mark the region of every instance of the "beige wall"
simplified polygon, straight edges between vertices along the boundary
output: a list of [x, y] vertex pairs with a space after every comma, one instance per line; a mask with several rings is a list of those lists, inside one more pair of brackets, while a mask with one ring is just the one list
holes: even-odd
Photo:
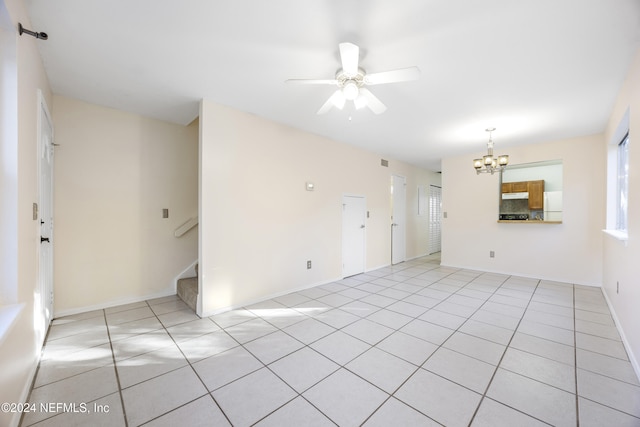
[[[197, 230], [192, 230], [180, 238], [173, 237], [174, 230], [191, 217], [197, 216], [197, 173], [198, 123], [185, 127], [142, 117], [138, 115], [93, 105], [56, 95], [54, 101], [53, 116], [57, 143], [55, 165], [55, 311], [58, 315], [175, 293], [173, 279], [197, 259]], [[169, 208], [169, 219], [162, 219], [162, 208]]]
[[604, 234], [604, 260], [603, 265], [604, 273], [603, 286], [607, 297], [615, 313], [616, 320], [626, 339], [627, 349], [637, 374], [640, 376], [640, 288], [640, 243], [637, 238], [640, 231], [640, 140], [637, 136], [640, 132], [640, 51], [638, 51], [622, 88], [609, 122], [603, 147], [603, 152], [613, 141], [613, 135], [627, 109], [629, 112], [629, 183], [628, 226], [629, 238], [627, 242], [620, 241], [609, 235]]
[[[417, 218], [417, 186], [439, 183], [439, 175], [389, 159], [389, 168], [380, 166], [380, 155], [316, 136], [207, 101], [202, 101], [200, 118], [201, 132], [200, 256], [201, 264], [202, 313], [210, 313], [292, 290], [341, 278], [341, 207], [343, 194], [364, 195], [370, 215], [366, 225], [366, 270], [390, 264], [390, 178], [393, 173], [407, 177], [407, 258], [427, 254], [427, 216]], [[315, 192], [305, 191], [306, 181], [315, 183]], [[311, 260], [314, 268], [306, 270], [306, 260]]]
[[[41, 90], [47, 103], [51, 106], [51, 92], [37, 48], [38, 39], [16, 36], [17, 77], [17, 140], [9, 141], [17, 155], [14, 159], [15, 173], [7, 187], [17, 195], [17, 200], [2, 205], [2, 209], [12, 210], [12, 216], [2, 216], [2, 222], [10, 218], [16, 232], [1, 238], [12, 240], [8, 245], [17, 248], [17, 256], [13, 257], [10, 265], [3, 264], [3, 269], [0, 274], [1, 286], [11, 289], [5, 296], [10, 295], [2, 304], [12, 303], [20, 311], [9, 329], [0, 339], [0, 402], [25, 402], [37, 363], [44, 332], [38, 324], [34, 309], [36, 302], [37, 291], [39, 236], [39, 222], [32, 219], [32, 204], [38, 201], [37, 172], [37, 134], [38, 90]], [[17, 33], [18, 21], [30, 27], [28, 15], [21, 0], [4, 0], [13, 27]], [[17, 425], [20, 414], [0, 413], [0, 425]], [[0, 306], [0, 311], [7, 307]]]
[[[602, 282], [602, 232], [605, 222], [605, 164], [602, 146], [603, 136], [597, 135], [546, 143], [508, 148], [511, 163], [522, 163], [558, 159], [563, 160], [563, 224], [529, 223], [525, 224], [497, 223], [499, 204], [499, 175], [477, 175], [472, 166], [473, 155], [443, 159], [443, 212], [447, 212], [448, 218], [443, 220], [442, 264], [446, 265], [588, 285], [600, 286]], [[495, 258], [489, 258], [489, 251], [495, 251]]]

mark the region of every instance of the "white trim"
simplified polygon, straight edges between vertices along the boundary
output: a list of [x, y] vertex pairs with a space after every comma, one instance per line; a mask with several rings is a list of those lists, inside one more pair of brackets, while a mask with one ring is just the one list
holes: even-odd
[[629, 131], [630, 127], [630, 112], [629, 108], [627, 108], [616, 129], [612, 136], [611, 141], [610, 139], [609, 144], [616, 147], [622, 141], [625, 136]]
[[247, 301], [240, 304], [215, 309], [204, 313], [199, 316], [203, 318], [211, 316], [240, 308], [246, 307], [285, 295], [292, 293], [297, 292], [315, 287], [337, 282], [345, 279], [341, 277], [302, 286], [297, 288], [289, 289], [272, 294]]
[[627, 246], [628, 237], [628, 233], [626, 231], [616, 230], [612, 230], [604, 229], [603, 232], [608, 235], [619, 241], [623, 242], [625, 247], [626, 246]]
[[[607, 230], [614, 230], [616, 226], [618, 211], [617, 188], [618, 180], [617, 176], [618, 170], [618, 146], [630, 129], [630, 110], [628, 106], [610, 139], [606, 148], [607, 152], [606, 187], [606, 217], [605, 221]], [[615, 237], [612, 233], [607, 233]]]
[[637, 360], [627, 339], [623, 329], [620, 321], [619, 321], [613, 306], [607, 294], [603, 289], [603, 294], [616, 327], [620, 335], [621, 339], [637, 378], [640, 379], [640, 365]]
[[[54, 299], [55, 301], [55, 284], [54, 280], [55, 252], [54, 246], [55, 242], [54, 196], [55, 162], [54, 163], [55, 130], [51, 114], [44, 96], [41, 89], [37, 88], [37, 95], [37, 197], [38, 207], [37, 218], [33, 218], [42, 224], [43, 200], [43, 193], [49, 194], [51, 203], [49, 207], [52, 220], [51, 228], [49, 236], [50, 254], [51, 258], [50, 263], [50, 276], [45, 280], [49, 282], [50, 288], [44, 289], [41, 252], [42, 247], [41, 243], [36, 245], [36, 257], [38, 261], [38, 288], [40, 295], [41, 302], [39, 307], [42, 313], [38, 313], [42, 318], [45, 323], [40, 339], [43, 345], [49, 327], [51, 322], [55, 316]], [[42, 184], [43, 169], [42, 165], [43, 149], [42, 143], [43, 131], [43, 127], [46, 123], [50, 129], [51, 145], [50, 151], [51, 159], [50, 175], [48, 183], [49, 188], [45, 190]], [[38, 226], [38, 234], [42, 235], [42, 225]], [[52, 312], [47, 316], [46, 310], [50, 308]], [[50, 291], [50, 297], [44, 291]], [[47, 302], [48, 297], [52, 299]]]
[[169, 296], [175, 296], [175, 290], [170, 290], [138, 297], [125, 298], [105, 303], [97, 304], [89, 306], [85, 306], [67, 310], [57, 311], [55, 314], [55, 319], [66, 316], [83, 313], [96, 310], [100, 310], [117, 306], [122, 305], [135, 303], [153, 299], [161, 298]]
[[[245, 307], [282, 296], [290, 293], [297, 292], [319, 286], [339, 282], [346, 279], [342, 277], [337, 278], [302, 286], [297, 288], [287, 290], [262, 297], [240, 304], [217, 309], [202, 314], [201, 317], [208, 317], [226, 312], [232, 310]], [[394, 267], [390, 264], [386, 264], [386, 265], [365, 270], [362, 274], [388, 267]], [[407, 262], [430, 255], [419, 255], [408, 259], [404, 261]]]
[[364, 199], [365, 213], [364, 221], [365, 223], [363, 247], [363, 272], [365, 272], [367, 268], [367, 237], [368, 217], [367, 213], [368, 213], [367, 197], [365, 195], [349, 193], [342, 193], [341, 204], [342, 207], [341, 212], [341, 272], [342, 278], [349, 277], [344, 275], [344, 217], [345, 197]]
[[[8, 336], [21, 315], [24, 314], [24, 309], [26, 305], [24, 304], [13, 304], [0, 307], [0, 349], [3, 344], [5, 337]], [[36, 362], [29, 367], [23, 387], [19, 395], [18, 402], [26, 402], [38, 368], [40, 360], [40, 354], [42, 347], [42, 343], [38, 343], [36, 350]], [[21, 417], [21, 413], [15, 412], [10, 419], [9, 426], [18, 426]]]
[[502, 270], [493, 270], [485, 268], [458, 265], [446, 264], [441, 263], [441, 267], [444, 267], [476, 271], [484, 273], [489, 273], [526, 278], [563, 283], [574, 285], [602, 288], [601, 284], [597, 283], [592, 283], [578, 282], [573, 280], [554, 277], [535, 275], [531, 275], [523, 273], [510, 272], [506, 272]]

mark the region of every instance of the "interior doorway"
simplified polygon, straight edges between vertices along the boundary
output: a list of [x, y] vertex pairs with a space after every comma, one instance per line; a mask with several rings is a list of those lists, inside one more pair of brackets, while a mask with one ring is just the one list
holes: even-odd
[[391, 180], [391, 191], [392, 195], [391, 200], [392, 205], [391, 228], [391, 264], [397, 264], [406, 261], [406, 178], [398, 175], [392, 175]]
[[364, 196], [358, 196], [344, 195], [342, 205], [342, 249], [343, 277], [347, 277], [362, 273], [365, 271], [365, 256], [366, 200]]
[[442, 206], [442, 189], [438, 186], [430, 185], [429, 204], [429, 254], [437, 253], [441, 251], [441, 228]]
[[53, 317], [53, 300], [54, 296], [53, 279], [53, 257], [54, 231], [53, 208], [53, 181], [54, 159], [53, 127], [51, 117], [44, 98], [39, 91], [38, 135], [39, 177], [39, 203], [37, 209], [34, 209], [34, 218], [38, 220], [40, 224], [39, 273], [40, 310], [43, 332], [45, 333]]

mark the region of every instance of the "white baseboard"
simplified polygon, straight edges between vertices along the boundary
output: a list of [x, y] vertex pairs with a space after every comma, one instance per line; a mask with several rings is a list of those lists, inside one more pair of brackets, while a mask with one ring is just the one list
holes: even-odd
[[495, 270], [484, 268], [480, 268], [460, 265], [446, 264], [441, 262], [441, 266], [444, 267], [461, 269], [475, 271], [485, 273], [491, 273], [519, 277], [549, 281], [561, 283], [576, 284], [574, 285], [593, 287], [601, 288], [601, 285], [592, 283], [580, 283], [573, 281], [569, 281], [560, 278], [547, 276], [532, 275], [514, 272], [510, 272], [501, 270]]
[[[31, 390], [31, 387], [35, 380], [35, 378], [40, 361], [40, 353], [42, 348], [42, 344], [38, 349], [39, 353], [38, 356], [37, 361], [31, 368], [27, 378], [27, 381], [23, 387], [21, 394], [21, 400], [18, 402], [29, 402], [29, 394]], [[13, 416], [10, 425], [17, 427], [21, 419], [22, 413], [16, 412]]]
[[319, 282], [279, 292], [262, 297], [257, 298], [241, 304], [232, 306], [224, 307], [209, 311], [198, 315], [201, 317], [208, 317], [225, 312], [249, 306], [272, 299], [289, 294], [290, 293], [297, 292], [318, 286], [336, 282], [341, 280], [344, 278], [335, 278], [335, 279]]
[[[337, 282], [344, 279], [344, 277], [340, 277], [320, 282], [309, 284], [296, 288], [272, 294], [252, 300], [243, 304], [225, 307], [202, 313], [197, 313], [201, 317], [207, 317], [224, 312], [241, 308], [279, 297], [287, 294], [331, 283]], [[390, 263], [383, 265], [365, 269], [365, 273], [392, 266]], [[428, 255], [419, 255], [408, 259], [405, 261], [410, 261], [427, 256]]]
[[628, 356], [632, 366], [638, 379], [640, 380], [640, 366], [637, 359], [630, 346], [623, 329], [612, 304], [607, 294], [603, 289], [603, 293], [611, 314], [613, 318], [617, 329], [619, 333]]
[[171, 289], [160, 292], [143, 296], [131, 297], [98, 304], [95, 305], [79, 307], [67, 310], [57, 311], [54, 314], [54, 318], [58, 318], [62, 317], [86, 312], [91, 311], [104, 309], [121, 305], [135, 303], [152, 299], [175, 295], [175, 290]]
[[[18, 318], [25, 315], [24, 310], [26, 304], [18, 304], [8, 307], [4, 307], [6, 310], [0, 310], [0, 318], [3, 311], [4, 314], [3, 322], [7, 322], [6, 327], [2, 332], [2, 336], [0, 336], [0, 350], [2, 350], [3, 338], [12, 332], [13, 327], [18, 320]], [[43, 342], [37, 342], [34, 356], [35, 362], [28, 369], [26, 379], [19, 394], [18, 402], [28, 402], [29, 395], [37, 370], [39, 364], [42, 347]], [[21, 419], [22, 413], [17, 411], [10, 415], [8, 425], [10, 427], [17, 427], [19, 424]], [[14, 333], [20, 333], [18, 330]]]

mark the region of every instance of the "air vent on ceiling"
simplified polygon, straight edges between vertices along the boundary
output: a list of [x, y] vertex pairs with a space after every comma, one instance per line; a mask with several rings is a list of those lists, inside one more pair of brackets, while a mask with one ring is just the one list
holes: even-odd
[[388, 167], [388, 160], [384, 159], [381, 159], [381, 166], [386, 167]]

